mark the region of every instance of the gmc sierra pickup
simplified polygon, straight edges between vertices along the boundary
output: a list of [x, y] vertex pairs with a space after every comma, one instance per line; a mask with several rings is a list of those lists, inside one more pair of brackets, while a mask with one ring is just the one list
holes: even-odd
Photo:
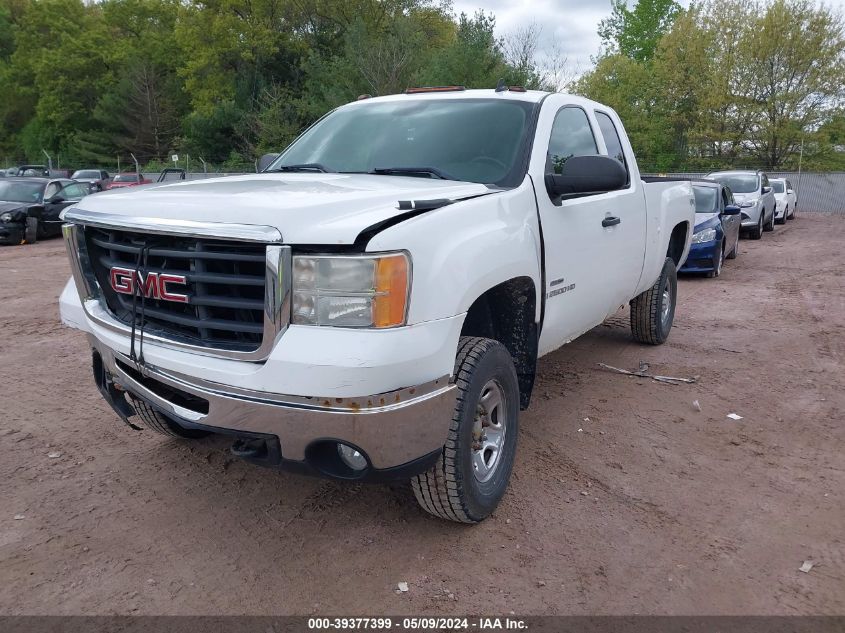
[[629, 303], [633, 338], [651, 345], [667, 340], [676, 307], [676, 271], [688, 255], [695, 210], [690, 182], [641, 179], [626, 133], [614, 110], [583, 98], [501, 87], [495, 90], [415, 89], [399, 95], [359, 99], [324, 116], [257, 174], [132, 188], [88, 196], [64, 213], [64, 232], [74, 276], [60, 298], [63, 323], [85, 331], [92, 349], [94, 375], [101, 394], [127, 424], [187, 439], [213, 433], [233, 436], [233, 453], [253, 462], [346, 480], [378, 481], [408, 479], [422, 508], [444, 519], [473, 523], [490, 515], [506, 491], [517, 447], [519, 412], [529, 406], [538, 358], [584, 333]]

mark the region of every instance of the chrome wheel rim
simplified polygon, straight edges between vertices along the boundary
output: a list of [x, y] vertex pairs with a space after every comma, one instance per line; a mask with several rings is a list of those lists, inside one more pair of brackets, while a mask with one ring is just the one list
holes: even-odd
[[671, 289], [671, 285], [667, 282], [662, 294], [661, 316], [661, 320], [664, 326], [668, 323], [670, 311], [672, 295]]
[[501, 463], [507, 429], [507, 408], [503, 389], [495, 379], [491, 379], [483, 387], [477, 404], [473, 430], [472, 461], [474, 475], [477, 481], [482, 483], [491, 479]]

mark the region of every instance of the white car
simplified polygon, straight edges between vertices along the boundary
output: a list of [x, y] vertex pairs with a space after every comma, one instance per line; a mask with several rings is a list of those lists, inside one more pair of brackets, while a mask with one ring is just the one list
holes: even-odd
[[696, 216], [690, 181], [642, 178], [621, 121], [611, 108], [576, 96], [512, 89], [468, 91], [458, 87], [410, 90], [404, 94], [355, 101], [326, 114], [259, 174], [159, 184], [88, 198], [65, 214], [65, 231], [74, 277], [60, 297], [62, 321], [85, 332], [92, 348], [94, 373], [100, 392], [125, 422], [186, 439], [214, 432], [234, 437], [233, 453], [252, 462], [345, 480], [409, 480], [424, 510], [445, 519], [473, 523], [490, 515], [505, 492], [516, 453], [520, 410], [529, 406], [538, 358], [577, 338], [630, 302], [633, 338], [648, 344], [664, 343], [672, 326], [677, 298], [676, 271], [686, 260]]
[[783, 224], [788, 220], [793, 218], [797, 207], [797, 195], [789, 179], [777, 178], [769, 179], [775, 196], [776, 204], [775, 218], [778, 223]]

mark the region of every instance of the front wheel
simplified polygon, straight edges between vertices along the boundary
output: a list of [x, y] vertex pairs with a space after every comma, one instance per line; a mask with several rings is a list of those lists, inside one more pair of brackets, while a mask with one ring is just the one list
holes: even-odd
[[711, 278], [716, 278], [720, 276], [725, 257], [725, 251], [724, 253], [725, 246], [723, 242], [720, 248], [718, 258], [715, 264], [713, 270], [707, 273], [707, 276]]
[[28, 244], [36, 244], [40, 232], [38, 219], [34, 217], [27, 217], [26, 220], [24, 235], [24, 241]]
[[478, 523], [494, 511], [507, 489], [515, 457], [518, 431], [519, 391], [516, 373], [510, 353], [496, 340], [476, 337], [461, 337], [454, 372], [457, 394], [456, 404], [448, 436], [441, 456], [432, 468], [411, 480], [412, 489], [421, 507], [436, 517], [463, 523]]
[[739, 239], [739, 235], [737, 235], [737, 238], [734, 247], [731, 252], [731, 253], [726, 256], [727, 259], [734, 259], [738, 256], [740, 247], [739, 244], [740, 240]]
[[630, 323], [633, 336], [638, 342], [656, 345], [661, 344], [667, 339], [673, 323], [676, 302], [677, 284], [677, 275], [675, 263], [672, 259], [667, 257], [660, 275], [653, 286], [633, 299], [630, 304]]
[[754, 228], [749, 231], [749, 237], [754, 240], [758, 240], [761, 239], [763, 232], [763, 224], [764, 214], [762, 210], [757, 224]]
[[[764, 229], [767, 233], [768, 232], [774, 231], [775, 225], [775, 214], [773, 211], [772, 214], [771, 218], [769, 222], [765, 224]], [[765, 210], [762, 214], [763, 217], [765, 214]]]

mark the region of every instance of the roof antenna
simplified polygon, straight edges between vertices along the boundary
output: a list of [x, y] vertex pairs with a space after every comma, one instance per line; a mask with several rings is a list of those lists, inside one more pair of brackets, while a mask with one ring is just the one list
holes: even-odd
[[508, 90], [507, 86], [506, 86], [504, 78], [500, 78], [495, 89], [495, 92], [499, 93]]

